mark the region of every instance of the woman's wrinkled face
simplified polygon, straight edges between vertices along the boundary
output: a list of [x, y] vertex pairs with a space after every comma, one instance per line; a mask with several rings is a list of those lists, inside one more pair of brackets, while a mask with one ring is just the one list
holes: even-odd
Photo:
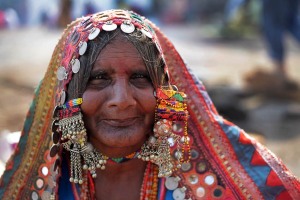
[[154, 90], [143, 60], [134, 45], [121, 36], [118, 36], [101, 51], [93, 67], [87, 87], [83, 95], [82, 111], [84, 115], [85, 124], [89, 135], [89, 139], [94, 146], [103, 153], [110, 155], [107, 151], [113, 148], [127, 148], [136, 149], [140, 148], [152, 131], [152, 127], [154, 122], [154, 116], [156, 100], [153, 94]]

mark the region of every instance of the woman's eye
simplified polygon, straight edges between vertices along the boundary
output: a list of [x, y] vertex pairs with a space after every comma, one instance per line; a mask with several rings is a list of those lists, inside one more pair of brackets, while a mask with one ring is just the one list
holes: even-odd
[[133, 76], [132, 74], [131, 80], [131, 84], [132, 82], [135, 86], [139, 87], [143, 87], [147, 86], [152, 85], [151, 82], [150, 77], [148, 75], [140, 74], [134, 74]]
[[104, 75], [98, 75], [93, 78], [95, 79], [104, 79]]
[[88, 86], [91, 87], [98, 89], [100, 89], [106, 87], [110, 82], [110, 80], [106, 75], [100, 74], [96, 75], [92, 75], [89, 80]]
[[148, 78], [144, 75], [140, 74], [137, 74], [133, 75], [133, 78]]

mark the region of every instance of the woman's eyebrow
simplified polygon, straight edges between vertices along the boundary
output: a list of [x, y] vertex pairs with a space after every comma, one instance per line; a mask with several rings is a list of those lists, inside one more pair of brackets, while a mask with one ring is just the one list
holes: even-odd
[[100, 72], [107, 73], [112, 73], [114, 70], [114, 68], [109, 67], [102, 65], [98, 65], [97, 67], [93, 67], [93, 70], [92, 68], [91, 73], [102, 73]]
[[99, 75], [103, 75], [108, 73], [107, 72], [106, 70], [92, 70], [90, 74], [90, 77], [95, 77]]
[[145, 69], [132, 69], [131, 72], [133, 74], [142, 74], [147, 75], [150, 73]]

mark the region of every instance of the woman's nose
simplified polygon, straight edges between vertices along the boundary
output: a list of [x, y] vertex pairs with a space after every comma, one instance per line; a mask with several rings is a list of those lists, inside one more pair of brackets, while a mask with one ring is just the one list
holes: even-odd
[[132, 106], [136, 105], [136, 101], [134, 97], [134, 94], [130, 85], [125, 79], [119, 79], [121, 80], [117, 80], [113, 85], [110, 97], [108, 101], [108, 106], [113, 107], [111, 106], [115, 106], [119, 108], [120, 109], [125, 109], [131, 106]]

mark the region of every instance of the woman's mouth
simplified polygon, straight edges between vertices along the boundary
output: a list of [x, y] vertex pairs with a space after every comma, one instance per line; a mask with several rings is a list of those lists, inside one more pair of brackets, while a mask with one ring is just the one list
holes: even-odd
[[138, 117], [133, 117], [133, 118], [117, 119], [106, 119], [100, 120], [103, 122], [111, 126], [116, 127], [125, 127], [130, 126], [136, 123], [138, 119]]

